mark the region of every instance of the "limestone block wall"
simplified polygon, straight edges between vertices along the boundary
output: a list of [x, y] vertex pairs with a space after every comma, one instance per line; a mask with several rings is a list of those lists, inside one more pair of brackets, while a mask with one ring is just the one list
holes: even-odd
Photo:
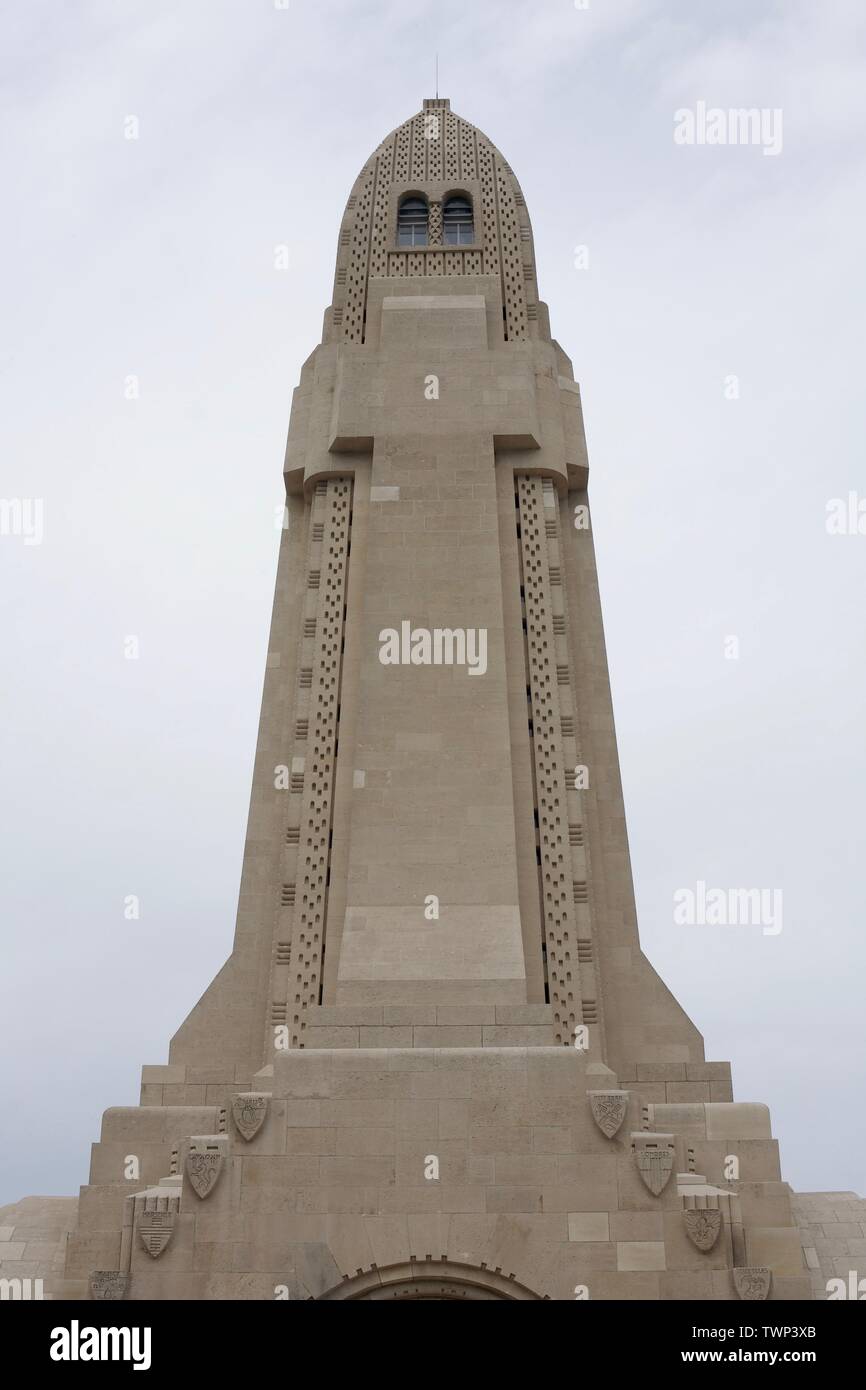
[[866, 1299], [866, 1199], [853, 1192], [793, 1193], [793, 1210], [800, 1229], [805, 1263], [810, 1272], [814, 1298], [827, 1299], [830, 1291], [839, 1299], [842, 1293], [837, 1284], [828, 1291], [828, 1282], [842, 1279], [846, 1298]]
[[[809, 1298], [811, 1287], [765, 1107], [706, 1100], [710, 1086], [725, 1086], [723, 1064], [704, 1064], [705, 1075], [681, 1078], [650, 1067], [652, 1078], [630, 1085], [623, 1122], [611, 1138], [595, 1123], [587, 1092], [618, 1090], [616, 1075], [572, 1048], [496, 1044], [539, 1022], [463, 1023], [402, 1021], [381, 1008], [342, 1024], [355, 1038], [330, 1038], [327, 1049], [288, 1049], [252, 1080], [265, 1118], [247, 1140], [227, 1107], [152, 1106], [109, 1112], [95, 1153], [91, 1186], [82, 1190], [80, 1229], [71, 1241], [64, 1293], [88, 1298], [93, 1271], [116, 1271], [130, 1298], [302, 1299], [366, 1296], [404, 1270], [423, 1264], [432, 1277], [457, 1275], [489, 1297], [737, 1299], [732, 1269], [756, 1265], [770, 1272], [770, 1299]], [[710, 1250], [698, 1248], [688, 1236], [685, 1213], [696, 1208], [721, 1212], [719, 1236]], [[668, 1153], [667, 1182], [652, 1191], [641, 1175], [638, 1156], [647, 1149]], [[478, 1028], [487, 1046], [426, 1047], [440, 1029]], [[123, 1151], [148, 1155], [144, 1185], [113, 1181]], [[724, 1164], [733, 1153], [740, 1159], [742, 1182], [724, 1182]], [[210, 1188], [202, 1195], [193, 1183], [203, 1161]], [[379, 1041], [385, 1029], [392, 1047], [359, 1046], [361, 1039]], [[330, 1030], [328, 1009], [310, 1032]], [[361, 1273], [371, 1282], [358, 1292], [350, 1282]], [[164, 1086], [183, 1086], [174, 1067]]]
[[76, 1197], [43, 1197], [31, 1196], [0, 1208], [0, 1287], [3, 1299], [27, 1301], [42, 1299], [49, 1301], [56, 1297], [63, 1280], [68, 1234], [76, 1227], [78, 1202]]

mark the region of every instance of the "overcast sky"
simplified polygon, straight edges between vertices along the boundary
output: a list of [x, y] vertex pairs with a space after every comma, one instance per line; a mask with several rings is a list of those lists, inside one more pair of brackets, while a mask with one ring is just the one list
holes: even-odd
[[[43, 500], [42, 544], [0, 534], [2, 629], [2, 1167], [0, 1201], [78, 1190], [105, 1107], [137, 1103], [140, 1064], [166, 1061], [168, 1039], [230, 952], [278, 543], [275, 519], [292, 386], [321, 333], [342, 209], [358, 170], [381, 139], [432, 94], [433, 51], [440, 51], [440, 92], [499, 146], [519, 177], [534, 224], [540, 291], [584, 393], [599, 566], [643, 947], [705, 1036], [708, 1059], [731, 1059], [737, 1099], [769, 1102], [786, 1178], [798, 1189], [866, 1189], [865, 879], [866, 535], [828, 535], [827, 502], [865, 493], [863, 368], [866, 81], [866, 7], [858, 0], [572, 0], [289, 0], [93, 0], [73, 5], [13, 0], [2, 7], [0, 146], [3, 166], [0, 498]], [[674, 924], [673, 894], [694, 884], [783, 890], [783, 931]], [[698, 105], [782, 110], [782, 148], [675, 144], [675, 113]], [[124, 919], [124, 898], [141, 898], [141, 920]], [[274, 269], [274, 246], [290, 246], [289, 270]], [[124, 659], [127, 637], [139, 639], [140, 659]]]

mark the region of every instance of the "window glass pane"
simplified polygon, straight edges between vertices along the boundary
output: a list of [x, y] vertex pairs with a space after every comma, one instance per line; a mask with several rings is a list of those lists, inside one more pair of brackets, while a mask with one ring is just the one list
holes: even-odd
[[398, 213], [398, 245], [419, 246], [427, 244], [428, 219], [428, 207], [425, 199], [418, 197], [405, 198], [400, 206]]
[[471, 203], [464, 197], [456, 196], [449, 199], [445, 205], [443, 216], [443, 237], [445, 244], [454, 245], [471, 244], [474, 240], [474, 223]]

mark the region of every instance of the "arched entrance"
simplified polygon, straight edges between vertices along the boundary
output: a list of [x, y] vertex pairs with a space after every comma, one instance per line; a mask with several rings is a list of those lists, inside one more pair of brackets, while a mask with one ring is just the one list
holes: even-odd
[[443, 1259], [436, 1261], [429, 1259], [413, 1260], [381, 1269], [375, 1266], [352, 1277], [344, 1278], [340, 1284], [320, 1295], [318, 1301], [357, 1300], [376, 1301], [496, 1301], [536, 1300], [542, 1297], [516, 1281], [513, 1275], [503, 1275], [501, 1271]]

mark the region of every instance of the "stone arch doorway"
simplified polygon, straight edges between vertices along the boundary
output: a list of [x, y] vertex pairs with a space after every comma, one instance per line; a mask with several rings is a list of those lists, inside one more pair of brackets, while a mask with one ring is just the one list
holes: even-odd
[[516, 1281], [514, 1275], [503, 1275], [501, 1271], [461, 1263], [445, 1259], [436, 1261], [429, 1259], [421, 1261], [415, 1260], [382, 1268], [371, 1266], [369, 1270], [361, 1271], [320, 1295], [318, 1301], [508, 1301], [537, 1300], [542, 1297]]

